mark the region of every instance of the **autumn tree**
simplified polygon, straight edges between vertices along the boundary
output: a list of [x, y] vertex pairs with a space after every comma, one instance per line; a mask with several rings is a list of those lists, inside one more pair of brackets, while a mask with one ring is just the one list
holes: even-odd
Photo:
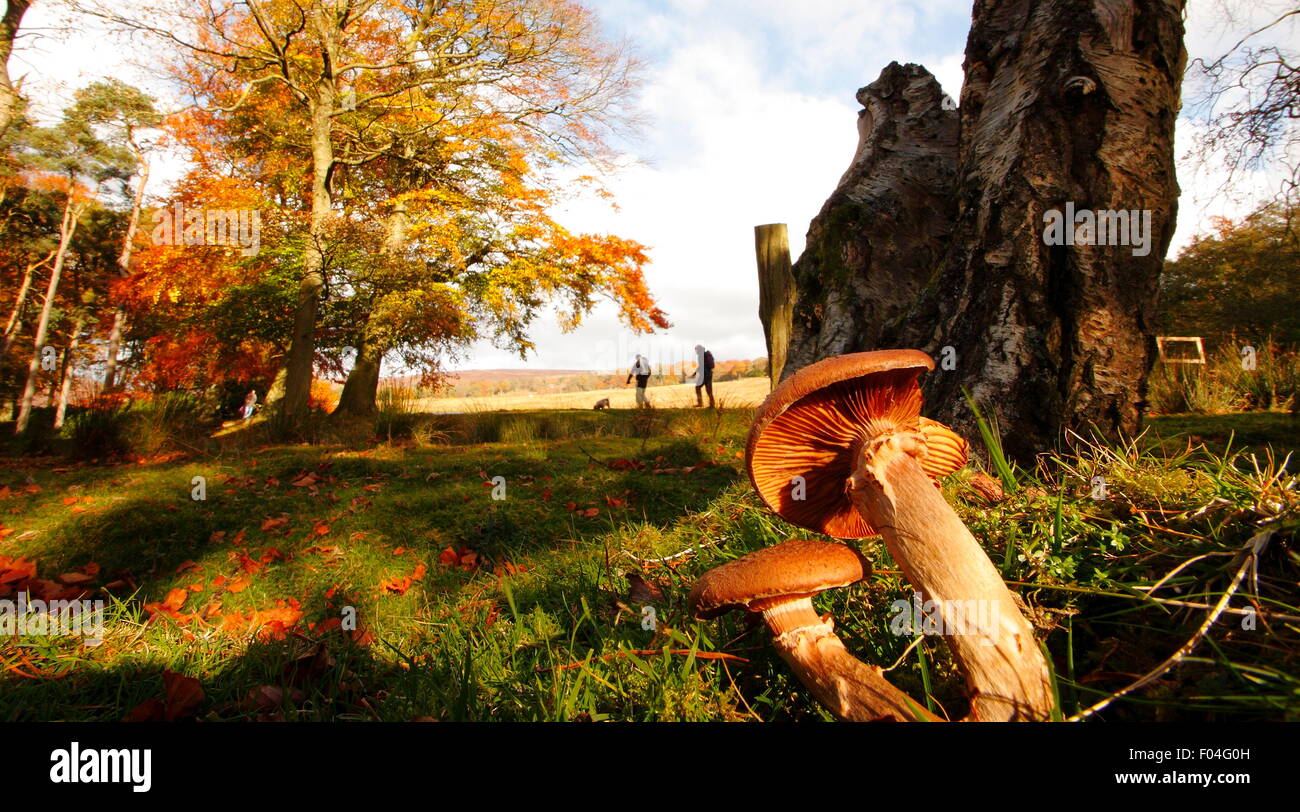
[[[584, 8], [564, 0], [472, 0], [400, 4], [363, 0], [314, 0], [303, 2], [245, 0], [195, 8], [186, 3], [169, 3], [130, 19], [105, 4], [92, 6], [95, 13], [138, 31], [145, 31], [178, 48], [178, 71], [200, 105], [218, 117], [241, 118], [249, 124], [246, 141], [302, 156], [309, 221], [290, 341], [280, 385], [271, 393], [291, 427], [305, 412], [313, 372], [319, 316], [328, 271], [322, 250], [337, 219], [368, 207], [339, 195], [346, 180], [371, 163], [386, 159], [427, 171], [408, 190], [439, 187], [438, 167], [420, 167], [419, 147], [449, 128], [464, 133], [479, 119], [508, 132], [542, 170], [568, 163], [603, 160], [609, 156], [605, 136], [625, 122], [634, 61], [601, 40], [594, 19]], [[482, 160], [486, 153], [474, 150], [452, 162]]]
[[1300, 213], [1279, 203], [1271, 203], [1239, 221], [1218, 219], [1215, 232], [1197, 237], [1172, 261], [1167, 263], [1161, 279], [1160, 325], [1165, 334], [1205, 336], [1220, 342], [1232, 335], [1256, 341], [1270, 337], [1292, 345], [1300, 344], [1300, 272], [1300, 249], [1291, 234]]
[[123, 180], [129, 171], [130, 159], [123, 151], [99, 140], [74, 108], [69, 108], [56, 126], [44, 128], [33, 128], [24, 134], [24, 144], [18, 149], [26, 168], [27, 185], [55, 192], [62, 201], [57, 244], [51, 263], [42, 306], [33, 337], [31, 353], [15, 426], [16, 433], [25, 432], [29, 422], [39, 374], [44, 360], [51, 356], [46, 342], [59, 293], [59, 287], [73, 240], [82, 217], [96, 202], [96, 195], [103, 183]]
[[[162, 117], [155, 108], [153, 99], [141, 90], [115, 79], [95, 82], [77, 92], [70, 115], [81, 121], [105, 143], [130, 154], [133, 162], [133, 174], [137, 181], [129, 196], [129, 212], [126, 229], [117, 258], [118, 276], [125, 276], [128, 272], [150, 173], [150, 151], [154, 146], [148, 138], [149, 131], [154, 130], [162, 123]], [[103, 389], [112, 391], [117, 383], [117, 366], [126, 311], [119, 301], [113, 308], [113, 319], [108, 338]]]

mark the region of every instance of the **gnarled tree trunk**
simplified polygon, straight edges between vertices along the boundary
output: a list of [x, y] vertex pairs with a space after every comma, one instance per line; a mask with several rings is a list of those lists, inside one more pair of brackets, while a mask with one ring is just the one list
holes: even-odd
[[809, 228], [805, 251], [792, 268], [798, 294], [783, 379], [819, 359], [850, 352], [882, 348], [881, 332], [903, 317], [942, 261], [951, 228], [952, 190], [957, 161], [958, 124], [956, 111], [944, 109], [944, 95], [936, 79], [920, 65], [891, 63], [876, 81], [858, 91], [857, 98], [864, 108], [858, 118], [859, 143], [851, 164]]
[[[915, 112], [902, 98], [933, 97], [922, 68], [890, 66], [876, 83], [862, 90], [864, 141], [854, 165], [810, 229], [807, 249], [795, 267], [800, 293], [787, 372], [837, 353], [902, 346], [922, 347], [940, 363], [924, 386], [935, 417], [969, 435], [975, 421], [961, 393], [967, 390], [999, 419], [1008, 452], [1023, 459], [1054, 444], [1066, 430], [1098, 429], [1105, 436], [1136, 432], [1145, 398], [1145, 377], [1154, 358], [1153, 324], [1158, 276], [1173, 230], [1178, 198], [1172, 140], [1184, 63], [1182, 0], [976, 0], [966, 54], [957, 170], [953, 184], [944, 183], [951, 149], [940, 148], [947, 132], [942, 110]], [[908, 182], [931, 165], [930, 183]], [[1093, 217], [1090, 232], [1074, 229]]]

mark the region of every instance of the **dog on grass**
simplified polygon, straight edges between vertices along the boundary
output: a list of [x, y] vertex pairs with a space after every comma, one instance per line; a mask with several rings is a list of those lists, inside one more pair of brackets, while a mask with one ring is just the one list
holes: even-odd
[[595, 403], [593, 409], [596, 410], [608, 409], [611, 406], [609, 398], [603, 398]]

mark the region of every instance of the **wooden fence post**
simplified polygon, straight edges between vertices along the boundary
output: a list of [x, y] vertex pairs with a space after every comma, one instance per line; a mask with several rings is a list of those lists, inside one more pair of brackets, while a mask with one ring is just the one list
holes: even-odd
[[755, 226], [755, 241], [759, 286], [759, 316], [763, 326], [768, 353], [769, 377], [772, 389], [779, 383], [786, 358], [789, 343], [796, 292], [791, 264], [787, 225], [781, 223]]

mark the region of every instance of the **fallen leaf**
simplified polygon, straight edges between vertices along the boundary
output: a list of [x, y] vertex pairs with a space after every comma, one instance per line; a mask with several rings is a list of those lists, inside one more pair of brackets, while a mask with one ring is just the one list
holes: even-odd
[[167, 721], [176, 721], [194, 715], [206, 697], [198, 679], [164, 670], [163, 675]]
[[654, 604], [663, 601], [664, 595], [661, 589], [654, 584], [648, 581], [638, 573], [632, 572], [625, 575], [631, 587], [628, 596], [629, 603], [639, 605]]
[[160, 722], [165, 720], [166, 709], [162, 700], [153, 697], [140, 704], [130, 711], [124, 721], [133, 723], [146, 722]]

